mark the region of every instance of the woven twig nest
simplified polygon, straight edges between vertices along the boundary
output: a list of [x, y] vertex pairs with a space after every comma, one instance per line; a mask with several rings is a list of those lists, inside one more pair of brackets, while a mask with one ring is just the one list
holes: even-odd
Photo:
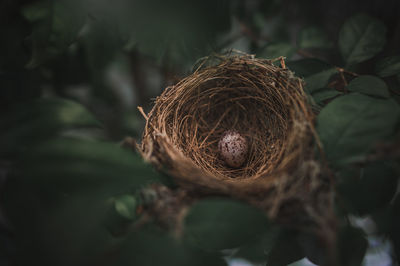
[[[194, 72], [173, 86], [166, 88], [162, 94], [156, 98], [154, 106], [148, 115], [143, 114], [147, 120], [141, 146], [142, 157], [168, 172], [180, 186], [188, 190], [217, 195], [227, 195], [254, 203], [269, 211], [270, 216], [283, 216], [288, 202], [295, 202], [294, 205], [308, 205], [310, 191], [327, 182], [321, 181], [320, 166], [314, 160], [315, 138], [313, 123], [314, 116], [308, 104], [301, 79], [295, 77], [284, 65], [283, 59], [280, 67], [273, 65], [274, 60], [257, 59], [249, 55], [210, 56], [202, 60]], [[218, 144], [222, 136], [230, 131], [236, 132], [246, 139], [248, 146], [245, 162], [239, 167], [230, 167], [222, 157]]]

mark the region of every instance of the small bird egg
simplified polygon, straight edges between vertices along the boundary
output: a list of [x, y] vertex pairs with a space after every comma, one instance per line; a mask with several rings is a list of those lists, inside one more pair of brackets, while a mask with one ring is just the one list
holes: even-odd
[[236, 131], [232, 130], [228, 130], [222, 135], [220, 140], [218, 144], [219, 152], [222, 158], [226, 163], [228, 165], [232, 167], [237, 168], [241, 166], [245, 161], [247, 157], [248, 149], [248, 144], [246, 138]]

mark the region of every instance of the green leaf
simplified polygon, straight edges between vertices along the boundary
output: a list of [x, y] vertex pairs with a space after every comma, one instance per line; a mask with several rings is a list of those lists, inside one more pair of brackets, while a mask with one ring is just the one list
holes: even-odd
[[342, 93], [334, 89], [328, 88], [324, 88], [313, 92], [312, 95], [312, 96], [314, 100], [317, 104], [322, 104], [326, 101], [336, 97], [340, 95], [342, 95]]
[[361, 229], [352, 227], [344, 227], [339, 230], [338, 237], [338, 242], [337, 240], [339, 255], [339, 265], [348, 266], [354, 266], [361, 265], [367, 249], [368, 245], [368, 241], [366, 240], [364, 232]]
[[373, 163], [361, 169], [353, 169], [339, 172], [337, 190], [342, 200], [350, 211], [358, 215], [366, 215], [382, 208], [390, 202], [396, 192], [397, 182], [397, 174], [392, 167], [384, 163]]
[[304, 49], [329, 49], [333, 47], [333, 43], [328, 38], [327, 34], [321, 29], [319, 27], [311, 26], [312, 27], [307, 27], [302, 29], [299, 34], [297, 41], [299, 48]]
[[378, 61], [376, 65], [376, 72], [379, 76], [384, 77], [386, 77], [400, 74], [400, 55], [396, 55], [398, 56], [392, 56], [384, 58]]
[[107, 202], [111, 205], [108, 211], [104, 224], [105, 226], [112, 235], [116, 237], [120, 237], [125, 235], [129, 232], [130, 228], [135, 221], [140, 217], [137, 212], [138, 200], [135, 196], [136, 195], [131, 193], [129, 194], [125, 194], [119, 195], [109, 198]]
[[[158, 62], [175, 66], [192, 65], [196, 59], [210, 53], [216, 42], [217, 37], [222, 33], [230, 29], [231, 16], [230, 11], [230, 1], [225, 0], [216, 2], [210, 0], [190, 2], [179, 0], [172, 0], [167, 2], [156, 0], [149, 0], [147, 1], [125, 1], [114, 12], [116, 15], [114, 19], [117, 25], [128, 37], [130, 43], [135, 43], [135, 49], [139, 49], [140, 53], [156, 58]], [[104, 7], [106, 10], [110, 9], [109, 5], [106, 1]], [[210, 13], [210, 6], [213, 6], [213, 12]]]
[[303, 59], [292, 61], [290, 61], [286, 62], [287, 67], [292, 71], [298, 76], [303, 77], [311, 76], [312, 75], [329, 69], [333, 67], [332, 65], [324, 61], [318, 59], [312, 58], [305, 58], [307, 59]]
[[376, 96], [385, 98], [389, 98], [390, 97], [390, 93], [386, 84], [383, 80], [375, 76], [367, 75], [363, 75], [365, 76], [361, 76], [357, 77], [350, 82], [347, 87], [348, 90], [353, 92], [357, 92], [372, 96]]
[[295, 52], [295, 48], [290, 44], [285, 42], [274, 42], [276, 43], [272, 43], [268, 44], [265, 48], [263, 48], [261, 52], [257, 54], [260, 58], [261, 57], [269, 59], [277, 58], [281, 56], [283, 56], [289, 59], [293, 56]]
[[337, 73], [337, 72], [336, 68], [331, 68], [314, 74], [305, 78], [305, 85], [306, 85], [305, 89], [310, 93], [311, 93], [328, 85], [328, 83], [332, 76]]
[[302, 231], [304, 232], [299, 232], [297, 239], [297, 240], [303, 251], [305, 256], [313, 263], [317, 265], [325, 265], [329, 264], [329, 259], [331, 259], [327, 257], [326, 246], [322, 245], [321, 244], [321, 236], [316, 234], [310, 233], [312, 232]]
[[398, 121], [400, 114], [400, 106], [393, 100], [388, 100], [378, 99], [355, 93], [337, 98], [327, 105], [320, 113], [317, 119], [317, 130], [327, 156], [330, 161], [336, 166], [353, 161], [355, 159], [363, 158], [373, 144], [382, 139], [391, 136]]
[[22, 15], [30, 22], [34, 22], [42, 20], [49, 16], [51, 11], [51, 2], [49, 1], [39, 1], [24, 7], [21, 10]]
[[143, 162], [140, 156], [111, 143], [69, 139], [57, 139], [38, 145], [26, 153], [18, 167], [22, 172], [23, 178], [28, 182], [43, 189], [61, 191], [70, 193], [78, 191], [82, 191], [92, 190], [101, 191], [106, 195], [113, 195], [120, 192], [124, 192], [130, 189], [138, 189], [145, 185], [158, 180], [158, 178], [151, 166]]
[[306, 94], [306, 96], [307, 102], [315, 113], [319, 113], [320, 112], [322, 108], [322, 104], [317, 104], [314, 99], [312, 95], [310, 94]]
[[74, 0], [61, 0], [54, 2], [53, 8], [52, 21], [52, 36], [50, 36], [50, 40], [52, 44], [59, 48], [65, 48], [75, 41], [79, 32], [84, 25], [88, 16], [86, 6], [84, 5], [84, 1]]
[[119, 215], [127, 219], [131, 220], [135, 218], [136, 214], [137, 201], [135, 197], [133, 195], [125, 194], [127, 195], [122, 195], [114, 198], [114, 205], [115, 209]]
[[212, 266], [221, 266], [226, 264], [218, 253], [210, 253], [197, 249], [166, 234], [155, 228], [144, 228], [146, 229], [134, 233], [123, 243], [116, 262], [111, 265], [120, 266], [130, 265], [151, 266], [161, 266], [165, 265], [184, 266], [190, 265], [197, 266], [209, 265]]
[[302, 248], [299, 243], [297, 239], [298, 233], [292, 230], [282, 230], [278, 238], [275, 242], [273, 247], [268, 254], [267, 259], [267, 265], [274, 266], [285, 266], [301, 259], [305, 256], [304, 255]]
[[107, 209], [107, 203], [103, 197], [87, 191], [78, 195], [59, 194], [54, 191], [45, 192], [27, 183], [20, 178], [14, 178], [7, 185], [3, 195], [4, 205], [7, 211], [7, 218], [11, 221], [16, 232], [13, 238], [17, 247], [14, 258], [17, 265], [30, 265], [33, 261], [41, 265], [97, 265], [100, 257], [112, 247], [113, 240], [103, 225]]
[[3, 146], [0, 154], [7, 153], [5, 154], [25, 151], [27, 147], [57, 135], [67, 129], [86, 128], [98, 128], [102, 125], [96, 119], [85, 107], [78, 103], [72, 101], [59, 98], [53, 98], [51, 99], [38, 99], [16, 106], [6, 114], [2, 115], [0, 129], [0, 146]]
[[217, 250], [237, 247], [255, 239], [257, 235], [268, 229], [269, 225], [265, 215], [261, 211], [243, 203], [225, 199], [207, 199], [196, 203], [191, 208], [185, 219], [185, 234], [187, 239], [206, 250]]
[[367, 60], [379, 53], [383, 48], [386, 42], [386, 27], [381, 21], [364, 14], [358, 14], [348, 19], [341, 28], [339, 35], [339, 47], [343, 58], [347, 66], [353, 65]]
[[267, 265], [278, 266], [287, 265], [303, 258], [304, 254], [298, 240], [298, 233], [294, 231], [274, 226], [255, 240], [241, 247], [234, 257], [241, 257], [253, 262], [258, 265], [259, 263], [267, 261]]
[[41, 1], [25, 7], [22, 11], [23, 14], [29, 21], [34, 22], [33, 29], [30, 39], [32, 47], [32, 54], [30, 62], [27, 65], [28, 68], [33, 68], [37, 67], [50, 58], [60, 54], [66, 50], [77, 38], [78, 33], [83, 27], [86, 21], [88, 13], [85, 5], [83, 1], [73, 0], [61, 0], [57, 1], [45, 0]]
[[237, 257], [243, 258], [252, 262], [257, 263], [263, 262], [266, 260], [267, 256], [274, 246], [277, 240], [282, 233], [280, 228], [276, 226], [271, 226], [268, 230], [249, 243], [242, 246], [234, 256]]
[[317, 90], [323, 88], [327, 86], [330, 79], [337, 71], [335, 67], [323, 61], [316, 59], [303, 59], [301, 60], [287, 62], [287, 65], [290, 70], [294, 71], [296, 75], [304, 78], [306, 86], [305, 88], [307, 92], [312, 93]]

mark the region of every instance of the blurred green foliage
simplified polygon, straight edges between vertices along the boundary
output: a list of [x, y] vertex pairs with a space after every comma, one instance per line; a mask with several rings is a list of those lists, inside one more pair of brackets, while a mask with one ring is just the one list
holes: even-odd
[[385, 82], [379, 78], [375, 76], [367, 75], [361, 75], [363, 76], [359, 76], [354, 79], [348, 84], [347, 89], [352, 92], [359, 92], [363, 94], [385, 98], [389, 98], [390, 97], [390, 93], [387, 86]]
[[206, 250], [218, 250], [238, 247], [254, 240], [256, 236], [261, 234], [270, 226], [265, 216], [258, 210], [241, 203], [223, 199], [207, 199], [194, 204], [185, 219], [185, 233], [188, 240], [193, 242]]
[[60, 98], [53, 98], [49, 99], [35, 99], [27, 103], [17, 105], [10, 110], [2, 115], [0, 138], [1, 151], [2, 155], [21, 153], [29, 146], [37, 142], [42, 141], [55, 136], [63, 131], [68, 129], [91, 128], [101, 128], [101, 124], [91, 113], [87, 111], [85, 107], [75, 102]]
[[[400, 8], [396, 0], [376, 8], [372, 1], [348, 2], [270, 0], [222, 1], [96, 0], [5, 0], [0, 3], [0, 96], [0, 188], [1, 192], [0, 237], [0, 264], [9, 265], [217, 265], [227, 265], [220, 250], [252, 262], [270, 265], [286, 265], [306, 257], [318, 265], [326, 263], [321, 246], [314, 237], [271, 223], [262, 212], [249, 205], [228, 199], [204, 199], [191, 206], [185, 215], [182, 237], [177, 238], [151, 222], [139, 230], [131, 229], [142, 218], [139, 211], [143, 199], [139, 191], [150, 184], [161, 183], [174, 188], [169, 177], [155, 171], [133, 151], [122, 147], [119, 143], [126, 136], [140, 137], [143, 121], [135, 108], [140, 104], [148, 111], [150, 99], [188, 73], [197, 59], [213, 52], [221, 52], [234, 48], [266, 58], [285, 56], [287, 67], [305, 80], [306, 92], [317, 115], [316, 126], [328, 163], [335, 175], [338, 224], [338, 265], [361, 265], [370, 246], [366, 238], [372, 235], [388, 239], [392, 247], [393, 264], [400, 256], [400, 199], [398, 193], [399, 166], [400, 70], [399, 38], [396, 32], [400, 26], [397, 15]], [[359, 227], [351, 221], [352, 217], [368, 218], [374, 225], [374, 231]]]
[[386, 42], [386, 26], [380, 21], [364, 14], [359, 14], [347, 20], [343, 26], [339, 34], [339, 46], [340, 50], [347, 67], [367, 60], [379, 53], [383, 48]]
[[393, 100], [387, 100], [375, 98], [356, 93], [352, 93], [335, 99], [324, 108], [322, 110], [318, 117], [318, 125], [317, 129], [325, 150], [327, 156], [333, 165], [341, 165], [350, 163], [364, 158], [373, 147], [371, 146], [378, 141], [393, 136], [400, 114], [400, 106]]

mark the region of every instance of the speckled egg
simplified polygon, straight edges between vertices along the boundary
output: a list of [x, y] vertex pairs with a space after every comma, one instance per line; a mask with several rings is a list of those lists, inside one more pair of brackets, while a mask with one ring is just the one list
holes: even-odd
[[218, 144], [219, 151], [222, 158], [230, 167], [237, 168], [243, 165], [247, 158], [248, 148], [248, 144], [246, 138], [242, 136], [239, 132], [233, 130], [229, 130], [222, 135], [220, 140]]

